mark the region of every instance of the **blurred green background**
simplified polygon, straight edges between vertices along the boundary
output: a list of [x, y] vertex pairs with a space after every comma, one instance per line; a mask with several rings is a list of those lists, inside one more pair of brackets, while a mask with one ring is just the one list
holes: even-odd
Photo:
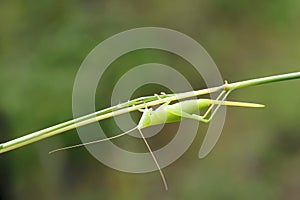
[[[72, 89], [77, 70], [85, 57], [98, 43], [119, 32], [133, 28], [147, 26], [155, 26], [173, 29], [188, 35], [204, 46], [216, 63], [224, 79], [234, 81], [288, 72], [299, 71], [300, 39], [300, 1], [292, 0], [274, 0], [258, 1], [234, 0], [142, 1], [14, 1], [2, 0], [0, 6], [0, 137], [2, 142], [72, 118]], [[231, 95], [230, 99], [265, 103], [267, 107], [260, 110], [229, 108], [225, 125], [221, 138], [211, 154], [203, 160], [198, 160], [198, 151], [204, 136], [200, 128], [197, 138], [187, 152], [178, 160], [164, 169], [170, 188], [168, 192], [164, 191], [158, 172], [143, 174], [128, 174], [111, 169], [98, 162], [83, 148], [48, 155], [49, 151], [62, 146], [80, 143], [76, 131], [71, 131], [5, 154], [0, 155], [0, 199], [114, 199], [236, 199], [300, 199], [300, 139], [299, 122], [300, 114], [298, 106], [300, 101], [299, 88], [300, 81], [295, 80], [248, 88], [237, 91]], [[188, 69], [188, 64], [172, 55], [157, 51], [143, 51], [130, 54], [114, 63], [115, 67], [133, 67], [138, 64], [153, 62], [159, 62], [182, 69]], [[99, 108], [107, 107], [110, 100], [104, 94], [111, 92], [109, 86], [104, 93], [99, 92]], [[149, 94], [162, 91], [159, 87], [144, 87], [136, 94]], [[112, 72], [106, 84], [111, 85], [124, 71], [120, 70]], [[201, 81], [191, 77], [191, 83], [195, 89], [205, 88]], [[105, 124], [110, 132], [115, 133], [117, 129], [112, 121]], [[177, 125], [166, 126], [165, 135], [175, 129]], [[153, 141], [153, 146], [160, 145], [158, 141]], [[135, 145], [131, 143], [122, 145]]]

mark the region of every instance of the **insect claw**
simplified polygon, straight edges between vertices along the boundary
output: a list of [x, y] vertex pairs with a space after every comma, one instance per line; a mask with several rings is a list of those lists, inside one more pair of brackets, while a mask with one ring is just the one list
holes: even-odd
[[154, 96], [158, 98], [160, 101], [161, 97], [157, 94], [155, 92]]
[[225, 91], [229, 91], [231, 89], [228, 85], [228, 81], [226, 80], [224, 81], [223, 90]]

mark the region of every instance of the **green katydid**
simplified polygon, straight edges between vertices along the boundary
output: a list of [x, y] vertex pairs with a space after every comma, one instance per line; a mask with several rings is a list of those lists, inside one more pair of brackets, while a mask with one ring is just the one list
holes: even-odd
[[[152, 150], [147, 141], [141, 130], [142, 129], [147, 127], [156, 125], [160, 124], [176, 122], [180, 121], [184, 118], [191, 119], [206, 123], [210, 122], [213, 117], [221, 105], [229, 106], [252, 107], [265, 107], [261, 104], [240, 102], [228, 101], [224, 101], [230, 92], [223, 90], [216, 100], [208, 99], [203, 99], [189, 100], [183, 101], [170, 105], [170, 102], [166, 102], [154, 110], [151, 108], [140, 109], [139, 111], [143, 112], [140, 120], [137, 126], [130, 130], [120, 134], [110, 137], [81, 144], [66, 147], [57, 149], [48, 153], [53, 153], [59, 151], [73, 148], [96, 143], [111, 140], [125, 135], [135, 130], [138, 130], [157, 167], [159, 171], [166, 190], [168, 189], [166, 180], [158, 162], [152, 151]], [[204, 108], [208, 108], [205, 114], [201, 116], [196, 114], [198, 110], [206, 109]], [[212, 110], [213, 110], [214, 106], [217, 106], [209, 117], [208, 117]]]

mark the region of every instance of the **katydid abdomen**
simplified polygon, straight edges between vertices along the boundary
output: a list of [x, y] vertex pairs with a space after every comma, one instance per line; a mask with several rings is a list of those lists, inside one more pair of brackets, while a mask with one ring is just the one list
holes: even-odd
[[[138, 128], [141, 129], [146, 127], [165, 123], [169, 123], [176, 122], [180, 121], [188, 115], [192, 116], [197, 115], [198, 112], [214, 104], [217, 105], [235, 106], [246, 107], [263, 107], [264, 105], [252, 103], [237, 102], [227, 101], [220, 101], [208, 99], [198, 99], [196, 100], [188, 100], [180, 102], [170, 105], [167, 103], [159, 107], [155, 110], [149, 109], [144, 111], [143, 115], [138, 125]], [[191, 116], [186, 118], [192, 118]]]

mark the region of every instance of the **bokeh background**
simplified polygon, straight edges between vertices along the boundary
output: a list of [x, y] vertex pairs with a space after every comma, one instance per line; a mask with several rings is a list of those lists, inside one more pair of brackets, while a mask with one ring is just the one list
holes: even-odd
[[[3, 142], [72, 118], [72, 89], [77, 70], [85, 57], [97, 44], [116, 33], [136, 27], [155, 26], [173, 29], [188, 35], [202, 44], [216, 62], [223, 77], [230, 82], [252, 78], [295, 71], [299, 71], [300, 39], [300, 2], [296, 0], [270, 0], [260, 1], [232, 0], [142, 1], [14, 1], [2, 0], [0, 4], [0, 139]], [[300, 170], [299, 91], [300, 81], [296, 80], [242, 89], [232, 94], [230, 99], [264, 103], [268, 106], [263, 109], [249, 109], [229, 108], [225, 125], [221, 138], [211, 154], [203, 160], [198, 160], [198, 151], [204, 136], [201, 127], [194, 143], [180, 159], [164, 169], [170, 188], [168, 192], [164, 191], [158, 172], [143, 174], [128, 174], [111, 169], [98, 162], [83, 148], [48, 155], [49, 151], [62, 146], [80, 143], [76, 131], [71, 131], [5, 154], [0, 155], [0, 199], [131, 199], [250, 199], [300, 199]], [[107, 74], [106, 85], [98, 94], [98, 108], [109, 106], [111, 85], [127, 70], [136, 65], [151, 62], [159, 62], [184, 71], [188, 74], [190, 66], [178, 57], [164, 52], [146, 50], [128, 54], [113, 64], [116, 68]], [[158, 85], [141, 87], [134, 95], [138, 96], [163, 91]], [[165, 127], [162, 141], [167, 142], [168, 136], [178, 127], [174, 124]], [[195, 89], [206, 88], [202, 80], [191, 77], [190, 81]], [[113, 121], [107, 121], [102, 124], [111, 133], [118, 131]], [[150, 140], [154, 149], [162, 145], [160, 141]], [[120, 144], [124, 146], [135, 145], [135, 141], [131, 141]]]

